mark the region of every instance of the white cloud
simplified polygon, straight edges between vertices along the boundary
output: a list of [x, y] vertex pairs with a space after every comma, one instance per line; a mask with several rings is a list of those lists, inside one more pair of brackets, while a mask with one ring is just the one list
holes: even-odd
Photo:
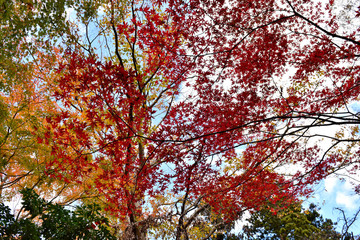
[[344, 184], [344, 190], [353, 192], [353, 188], [354, 188], [353, 184], [350, 182], [352, 181], [346, 180]]
[[242, 218], [238, 220], [235, 222], [235, 226], [233, 230], [231, 231], [236, 234], [242, 231], [243, 227], [249, 223], [247, 220], [251, 217], [251, 215], [247, 210], [242, 217]]
[[74, 21], [76, 18], [76, 12], [74, 8], [67, 8], [65, 9], [66, 15], [66, 21], [70, 21], [68, 20]]
[[360, 102], [356, 101], [354, 102], [353, 102], [350, 104], [349, 105], [350, 110], [354, 113], [355, 113], [355, 114], [360, 112]]
[[338, 180], [336, 180], [338, 179], [333, 177], [329, 177], [327, 178], [326, 178], [324, 182], [325, 188], [328, 193], [332, 193], [336, 185]]
[[22, 206], [21, 201], [22, 198], [20, 194], [15, 195], [12, 199], [8, 201], [4, 201], [4, 204], [10, 208], [12, 214], [16, 214], [18, 209], [19, 210]]
[[357, 204], [355, 203], [359, 200], [359, 196], [355, 195], [350, 195], [346, 193], [342, 192], [338, 192], [336, 195], [336, 202], [337, 204], [345, 206], [347, 209], [352, 210], [356, 209], [357, 208]]

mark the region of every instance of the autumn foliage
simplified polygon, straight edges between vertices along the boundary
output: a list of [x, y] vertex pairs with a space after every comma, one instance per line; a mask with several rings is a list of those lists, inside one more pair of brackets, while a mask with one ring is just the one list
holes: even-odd
[[244, 211], [260, 209], [264, 204], [281, 200], [285, 205], [311, 192], [310, 185], [345, 168], [352, 174], [357, 174], [359, 149], [357, 136], [359, 117], [350, 107], [358, 100], [360, 68], [357, 62], [360, 49], [357, 8], [346, 18], [336, 13], [336, 1], [269, 0], [265, 1], [208, 1], [200, 0], [178, 1], [97, 1], [87, 4], [74, 1], [77, 20], [68, 20], [65, 38], [53, 48], [54, 55], [36, 53], [39, 58], [51, 59], [51, 65], [43, 64], [35, 81], [43, 87], [47, 103], [52, 109], [35, 108], [43, 114], [43, 131], [33, 131], [38, 143], [50, 148], [48, 158], [42, 164], [46, 176], [72, 186], [93, 201], [101, 204], [114, 219], [115, 233], [125, 239], [144, 239], [147, 233], [159, 238], [166, 235], [175, 239], [206, 239], [240, 217]]

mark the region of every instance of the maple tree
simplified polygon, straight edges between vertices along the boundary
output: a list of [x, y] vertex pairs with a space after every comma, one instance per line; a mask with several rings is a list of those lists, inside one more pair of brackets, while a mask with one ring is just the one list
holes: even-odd
[[[52, 0], [44, 2], [35, 1], [31, 0], [27, 1], [21, 1], [16, 0], [12, 1], [0, 1], [0, 23], [1, 27], [0, 46], [0, 69], [3, 76], [6, 80], [8, 84], [13, 82], [21, 85], [22, 78], [16, 73], [27, 71], [29, 66], [23, 59], [24, 55], [35, 51], [40, 45], [34, 44], [34, 40], [43, 42], [41, 48], [43, 51], [50, 48], [55, 36], [59, 36], [67, 30], [65, 18], [65, 8], [71, 6], [73, 1], [56, 1]], [[2, 80], [0, 84], [1, 89], [10, 90], [12, 85], [8, 85]]]
[[0, 147], [1, 152], [0, 175], [0, 191], [1, 201], [8, 201], [23, 187], [35, 188], [47, 197], [52, 197], [62, 195], [62, 202], [72, 202], [83, 196], [83, 187], [59, 180], [51, 179], [44, 173], [45, 164], [51, 157], [51, 149], [39, 139], [44, 136], [44, 130], [45, 116], [57, 111], [57, 105], [51, 98], [50, 86], [53, 82], [53, 64], [59, 56], [57, 54], [62, 47], [54, 48], [60, 37], [64, 45], [77, 40], [67, 19], [65, 8], [74, 7], [80, 12], [85, 12], [89, 17], [94, 13], [89, 9], [97, 5], [96, 1], [91, 5], [77, 1], [48, 1], [44, 2], [32, 1], [5, 1], [0, 4], [1, 13], [0, 18], [1, 32], [0, 41], [2, 45], [0, 52], [0, 104], [1, 108]]
[[[355, 175], [358, 167], [358, 115], [349, 110], [349, 104], [358, 100], [359, 67], [356, 60], [359, 55], [358, 27], [359, 9], [353, 5], [351, 28], [346, 27], [336, 13], [334, 1], [319, 2], [306, 0], [235, 1], [175, 0], [150, 1], [94, 1], [88, 5], [82, 2], [77, 9], [77, 22], [69, 23], [68, 39], [60, 44], [59, 53], [45, 75], [52, 76], [41, 80], [49, 93], [49, 101], [55, 102], [58, 109], [48, 113], [44, 126], [48, 131], [35, 137], [39, 144], [48, 144], [52, 154], [47, 160], [45, 173], [51, 178], [80, 186], [96, 197], [94, 201], [103, 202], [106, 209], [118, 219], [119, 234], [124, 239], [144, 239], [147, 233], [177, 239], [207, 239], [215, 233], [223, 231], [226, 224], [240, 218], [244, 210], [258, 209], [264, 204], [285, 199], [285, 205], [293, 201], [297, 196], [309, 194], [309, 185], [345, 167]], [[339, 126], [336, 134], [321, 131], [330, 126]], [[321, 148], [320, 138], [328, 139], [329, 145]], [[289, 166], [295, 166], [294, 170], [288, 171]]]
[[[57, 106], [49, 97], [51, 94], [41, 82], [46, 80], [50, 85], [52, 76], [50, 67], [54, 60], [52, 56], [39, 52], [33, 55], [34, 59], [26, 63], [28, 70], [17, 74], [22, 76], [22, 81], [15, 83], [5, 78], [0, 78], [5, 85], [13, 91], [4, 91], [0, 93], [2, 107], [1, 111], [0, 144], [1, 157], [0, 168], [0, 196], [1, 202], [9, 201], [18, 194], [19, 190], [25, 187], [34, 188], [43, 195], [52, 199], [62, 195], [62, 203], [72, 202], [81, 197], [83, 193], [82, 186], [72, 184], [56, 179], [49, 178], [45, 173], [45, 166], [51, 156], [51, 149], [43, 142], [39, 138], [45, 134], [44, 124], [46, 115], [56, 113]], [[18, 59], [24, 56], [17, 55]]]
[[[39, 115], [48, 107], [44, 98], [40, 97], [41, 89], [35, 90], [37, 86], [31, 81], [29, 76], [36, 74], [36, 69], [27, 70], [22, 72], [23, 80], [23, 84], [14, 84], [6, 79], [3, 74], [0, 79], [8, 87], [13, 90], [10, 92], [1, 92], [1, 98], [2, 112], [0, 136], [1, 136], [1, 198], [5, 197], [4, 191], [9, 187], [19, 184], [25, 178], [33, 175], [33, 170], [40, 166], [34, 166], [35, 161], [39, 162], [36, 140], [32, 133], [33, 129], [40, 124]], [[35, 108], [41, 104], [42, 108]], [[42, 174], [43, 170], [37, 172]]]

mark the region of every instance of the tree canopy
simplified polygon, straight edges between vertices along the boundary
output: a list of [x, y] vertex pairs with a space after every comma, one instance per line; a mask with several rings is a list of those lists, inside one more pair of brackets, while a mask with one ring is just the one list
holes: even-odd
[[47, 239], [51, 240], [70, 239], [88, 239], [107, 240], [116, 239], [110, 234], [108, 220], [99, 213], [100, 208], [96, 205], [82, 206], [77, 206], [75, 211], [71, 211], [59, 205], [44, 201], [31, 189], [23, 189], [20, 191], [23, 196], [23, 208], [26, 212], [26, 217], [19, 219], [11, 214], [9, 208], [0, 202], [0, 237], [5, 240], [16, 239], [25, 239], [34, 240]]
[[317, 210], [315, 204], [310, 204], [309, 209], [302, 209], [299, 203], [293, 205], [289, 208], [276, 212], [268, 206], [261, 210], [252, 214], [249, 220], [249, 225], [244, 227], [244, 239], [270, 239], [268, 240], [277, 239], [283, 240], [300, 239], [318, 239], [337, 240], [344, 239], [342, 235], [335, 230], [335, 224], [329, 219], [324, 219]]
[[[226, 227], [241, 217], [246, 210], [260, 210], [265, 205], [281, 202], [284, 208], [299, 198], [311, 194], [311, 185], [338, 171], [346, 170], [349, 176], [356, 176], [359, 163], [358, 113], [351, 108], [359, 99], [359, 28], [360, 6], [340, 1], [284, 0], [227, 1], [197, 0], [105, 0], [83, 1], [63, 0], [59, 1], [0, 1], [2, 41], [5, 47], [0, 49], [1, 88], [0, 109], [1, 186], [2, 198], [11, 197], [11, 189], [32, 188], [48, 197], [59, 196], [63, 204], [79, 200], [87, 204], [97, 203], [109, 218], [115, 235], [122, 239], [144, 239], [148, 236], [165, 239], [208, 239], [215, 234], [226, 231]], [[346, 8], [346, 15], [337, 13]]]

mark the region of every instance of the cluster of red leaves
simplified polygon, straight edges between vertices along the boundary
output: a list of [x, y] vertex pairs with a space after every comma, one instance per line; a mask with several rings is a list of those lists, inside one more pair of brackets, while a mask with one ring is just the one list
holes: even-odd
[[[307, 147], [297, 141], [303, 133], [297, 130], [301, 119], [313, 119], [316, 114], [333, 110], [358, 97], [360, 69], [357, 64], [350, 66], [358, 55], [360, 44], [349, 37], [339, 38], [332, 30], [324, 30], [319, 24], [326, 25], [335, 20], [331, 15], [329, 20], [315, 21], [322, 7], [310, 1], [211, 1], [190, 0], [186, 2], [180, 1], [153, 1], [161, 7], [142, 6], [136, 10], [144, 17], [144, 22], [135, 17], [116, 26], [118, 34], [125, 35], [131, 45], [129, 58], [134, 62], [133, 68], [110, 62], [104, 63], [77, 53], [68, 53], [69, 61], [59, 67], [58, 73], [62, 74], [55, 97], [63, 106], [63, 113], [49, 120], [49, 130], [52, 134], [54, 159], [49, 167], [59, 176], [65, 177], [70, 181], [86, 182], [86, 174], [93, 178], [98, 191], [105, 195], [113, 209], [123, 216], [140, 209], [137, 205], [146, 195], [153, 196], [168, 188], [176, 194], [186, 193], [187, 198], [203, 199], [217, 211], [225, 214], [231, 219], [244, 209], [258, 207], [265, 202], [288, 198], [307, 193], [306, 186], [325, 177], [336, 163], [342, 161], [342, 157], [335, 155], [322, 159], [316, 146]], [[160, 125], [155, 130], [151, 128], [156, 114], [155, 105], [160, 98], [166, 99], [170, 96], [178, 96], [179, 92], [187, 88], [194, 92], [168, 105]], [[276, 170], [288, 165], [303, 166], [302, 171], [286, 177]], [[141, 70], [137, 62], [135, 46], [140, 50], [145, 63]], [[324, 75], [315, 83], [311, 82], [311, 77], [317, 74]], [[343, 43], [333, 44], [333, 38], [341, 39]], [[295, 69], [293, 75], [287, 76], [289, 69]], [[241, 153], [235, 150], [241, 146], [245, 148]], [[230, 171], [224, 171], [225, 166], [230, 167]], [[281, 123], [287, 126], [281, 130]]]

